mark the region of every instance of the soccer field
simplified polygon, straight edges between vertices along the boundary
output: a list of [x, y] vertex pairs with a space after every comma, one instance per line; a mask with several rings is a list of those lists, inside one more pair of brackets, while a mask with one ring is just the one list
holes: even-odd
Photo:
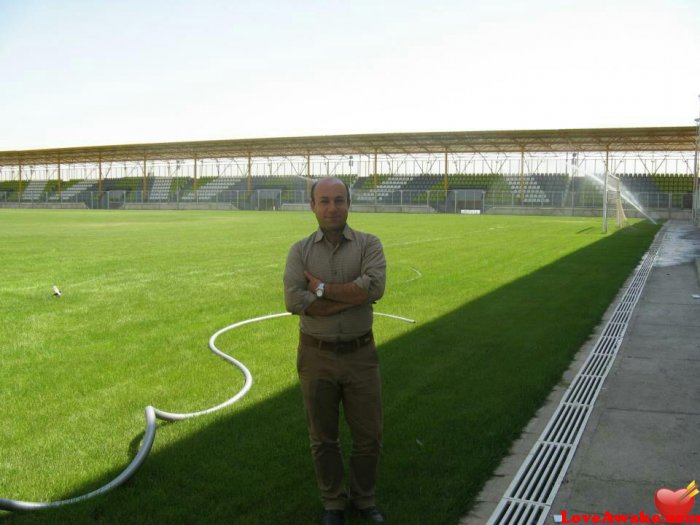
[[[283, 311], [282, 274], [289, 245], [317, 228], [312, 212], [97, 211], [0, 209], [0, 318], [0, 408], [0, 498], [39, 501], [62, 499], [88, 492], [111, 480], [131, 461], [143, 436], [145, 406], [176, 412], [200, 411], [230, 398], [244, 382], [239, 371], [207, 350], [207, 340], [218, 329], [240, 320]], [[413, 325], [382, 317], [374, 321], [382, 369], [385, 407], [385, 438], [378, 491], [379, 503], [393, 524], [456, 523], [563, 373], [649, 245], [658, 227], [642, 221], [603, 236], [599, 218], [370, 214], [350, 213], [350, 226], [376, 234], [383, 242], [388, 264], [386, 293], [374, 310], [416, 319]], [[246, 364], [254, 376], [253, 390], [237, 404], [216, 414], [176, 423], [160, 423], [152, 453], [130, 482], [106, 495], [74, 506], [28, 514], [0, 514], [0, 523], [233, 523], [237, 524], [316, 523], [320, 510], [296, 373], [297, 318], [284, 317], [230, 331], [218, 338], [217, 347]], [[54, 283], [63, 291], [60, 300], [51, 296]]]

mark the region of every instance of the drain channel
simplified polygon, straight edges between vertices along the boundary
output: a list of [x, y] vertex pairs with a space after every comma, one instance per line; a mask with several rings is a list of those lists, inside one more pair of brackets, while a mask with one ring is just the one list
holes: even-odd
[[666, 231], [665, 226], [655, 239], [636, 270], [632, 280], [592, 350], [565, 393], [563, 398], [547, 425], [521, 466], [486, 525], [539, 525], [543, 524], [568, 468], [591, 413], [596, 399], [615, 358], [621, 344], [633, 311], [641, 294]]

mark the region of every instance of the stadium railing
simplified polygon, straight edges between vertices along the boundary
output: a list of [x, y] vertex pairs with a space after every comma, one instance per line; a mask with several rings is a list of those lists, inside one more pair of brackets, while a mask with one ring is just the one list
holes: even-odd
[[[45, 192], [31, 200], [23, 199], [22, 193], [0, 191], [0, 204], [53, 205], [83, 206], [93, 209], [109, 209], [134, 207], [151, 208], [210, 208], [252, 210], [302, 209], [308, 205], [308, 191], [266, 188], [251, 190], [227, 190], [215, 193], [201, 193], [188, 190], [169, 192], [166, 198], [151, 199], [150, 192], [122, 189], [99, 192], [95, 191], [83, 191], [73, 194], [53, 192]], [[503, 190], [468, 189], [440, 190], [351, 190], [352, 204], [362, 210], [372, 206], [377, 211], [394, 208], [403, 211], [450, 213], [460, 213], [462, 209], [478, 210], [485, 212], [494, 207], [558, 209], [600, 209], [604, 205], [601, 191], [557, 191], [529, 194]], [[692, 210], [692, 193], [641, 192], [633, 195], [642, 207], [651, 210]], [[623, 202], [625, 209], [632, 209], [631, 205]]]

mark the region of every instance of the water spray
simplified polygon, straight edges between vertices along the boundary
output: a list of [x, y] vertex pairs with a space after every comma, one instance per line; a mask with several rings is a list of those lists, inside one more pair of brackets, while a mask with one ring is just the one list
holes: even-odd
[[[608, 173], [608, 177], [619, 182], [620, 184], [619, 194], [622, 199], [633, 207], [652, 223], [657, 224], [655, 220], [644, 210], [642, 206], [631, 193], [624, 188], [618, 178]], [[605, 183], [604, 176], [589, 172], [584, 175], [597, 183], [600, 187], [605, 187]]]

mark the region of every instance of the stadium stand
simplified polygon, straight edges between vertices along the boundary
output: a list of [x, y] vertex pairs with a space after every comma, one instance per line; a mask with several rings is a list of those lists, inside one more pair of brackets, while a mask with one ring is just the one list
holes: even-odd
[[[143, 177], [123, 177], [125, 178], [109, 179], [103, 180], [102, 189], [104, 191], [118, 191], [116, 190], [131, 192], [139, 192], [143, 191]], [[146, 191], [148, 191], [151, 184], [152, 184], [153, 178], [147, 178], [147, 184]]]
[[378, 193], [378, 197], [385, 197], [391, 194], [395, 191], [403, 189], [415, 176], [405, 175], [395, 175], [397, 176], [390, 177], [386, 179], [376, 188]]
[[570, 177], [565, 174], [541, 174], [539, 175], [532, 175], [533, 178], [537, 183], [543, 192], [547, 193], [560, 192], [565, 192], [568, 188]]
[[[148, 176], [144, 187], [144, 177], [129, 177], [102, 179], [102, 194], [97, 196], [97, 180], [69, 180], [61, 182], [62, 190], [59, 197], [58, 180], [3, 181], [0, 185], [1, 199], [5, 202], [21, 201], [34, 202], [81, 201], [92, 207], [111, 206], [115, 203], [140, 202], [144, 199], [156, 203], [172, 201], [195, 202], [194, 181], [193, 177], [158, 177]], [[243, 209], [271, 209], [286, 203], [307, 202], [310, 184], [321, 177], [257, 175], [252, 177], [201, 177], [197, 179], [196, 200], [207, 202], [230, 202]], [[347, 174], [337, 176], [348, 184], [353, 194], [353, 201], [360, 203], [376, 202], [389, 205], [428, 204], [432, 207], [444, 206], [451, 195], [445, 193], [445, 175], [424, 173], [391, 175], [385, 173], [361, 177]], [[589, 178], [580, 176], [572, 177], [563, 173], [539, 173], [523, 175], [523, 205], [538, 207], [598, 207], [602, 205], [602, 186]], [[658, 174], [627, 173], [618, 175], [624, 190], [636, 198], [642, 206], [651, 208], [690, 209], [692, 205], [692, 176], [684, 174]], [[521, 204], [520, 176], [516, 174], [460, 174], [448, 175], [448, 190], [485, 190], [483, 201], [487, 209], [492, 206], [513, 206]], [[609, 189], [615, 191], [615, 183], [611, 182]]]
[[149, 201], [166, 201], [169, 199], [171, 186], [173, 181], [173, 177], [158, 177], [153, 180], [153, 184], [149, 193], [148, 198]]
[[[348, 187], [352, 189], [356, 182], [359, 176], [355, 175], [335, 175], [333, 176], [345, 182], [348, 186]], [[315, 179], [319, 179], [324, 177], [322, 176], [316, 176], [312, 178]]]
[[[252, 176], [253, 190], [262, 189], [276, 189], [286, 191], [305, 191], [307, 187], [307, 179], [300, 176]], [[244, 184], [246, 181], [244, 178], [243, 180]]]
[[236, 185], [240, 183], [241, 179], [240, 177], [219, 177], [211, 180], [198, 187], [196, 193], [194, 190], [190, 190], [184, 193], [181, 199], [183, 201], [193, 201], [196, 199], [202, 201], [207, 201], [218, 200], [222, 193], [226, 191], [230, 191], [236, 187]]
[[404, 193], [403, 200], [416, 204], [422, 204], [427, 202], [428, 198], [428, 191], [439, 191], [444, 189], [441, 185], [442, 178], [438, 175], [420, 174], [419, 175], [411, 178], [406, 182], [401, 189]]
[[646, 175], [636, 174], [625, 174], [618, 176], [623, 185], [623, 187], [633, 194], [645, 192], [643, 193], [665, 191], [658, 187], [652, 177]]
[[[548, 197], [540, 187], [535, 179], [532, 175], [505, 175], [504, 178], [511, 188], [512, 193], [520, 199], [522, 195], [522, 202], [526, 204], [538, 204], [542, 205], [550, 203]], [[522, 189], [521, 186], [521, 180], [522, 182]]]
[[43, 180], [33, 180], [25, 187], [21, 197], [23, 201], [37, 201], [41, 200], [45, 192], [47, 181]]
[[547, 196], [551, 205], [555, 207], [565, 207], [570, 198], [571, 184], [571, 178], [565, 174], [552, 173], [550, 174], [537, 174], [532, 176], [535, 180], [541, 189]]
[[394, 176], [390, 174], [377, 174], [376, 177], [374, 175], [370, 175], [366, 177], [358, 178], [355, 188], [357, 189], [374, 190], [387, 180]]
[[96, 181], [92, 180], [81, 180], [67, 187], [64, 186], [60, 194], [58, 192], [52, 193], [49, 197], [49, 201], [70, 200], [75, 200], [80, 193], [84, 192], [95, 191], [97, 187]]
[[[476, 175], [456, 174], [456, 175], [448, 177], [448, 189], [482, 189], [486, 190], [491, 186], [492, 182], [487, 175]], [[441, 190], [444, 186], [444, 181], [441, 182]]]
[[[18, 200], [17, 199], [18, 182], [14, 181], [2, 181], [0, 184], [0, 198], [2, 202]], [[23, 182], [21, 187], [23, 188], [26, 187], [27, 182]]]
[[669, 193], [683, 193], [692, 192], [693, 188], [693, 181], [692, 176], [678, 175], [672, 175], [668, 176], [654, 176], [652, 177], [657, 187], [662, 191]]
[[441, 177], [437, 175], [421, 174], [413, 178], [402, 188], [407, 191], [415, 191], [422, 192], [434, 189], [441, 183]]

